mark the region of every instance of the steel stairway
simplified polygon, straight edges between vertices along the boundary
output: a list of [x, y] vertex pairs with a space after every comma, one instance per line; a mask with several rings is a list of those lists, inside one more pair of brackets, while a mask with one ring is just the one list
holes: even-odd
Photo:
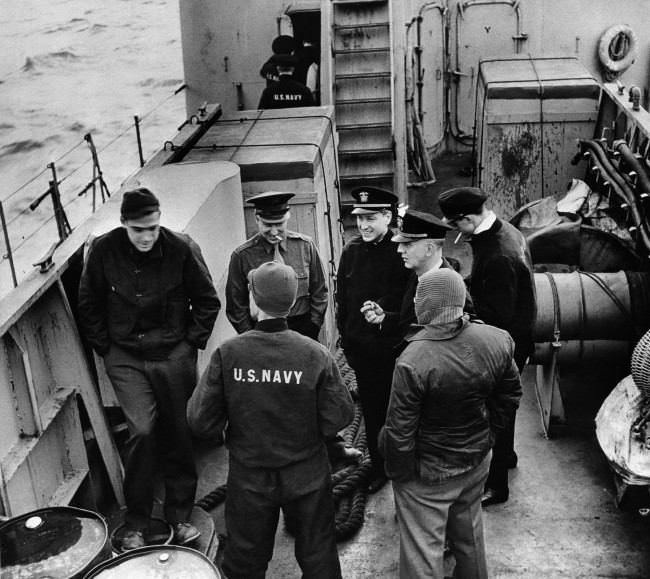
[[342, 202], [347, 204], [352, 200], [349, 191], [361, 183], [393, 189], [394, 161], [391, 96], [392, 85], [389, 1], [385, 0], [333, 0], [332, 39], [334, 98], [339, 136], [339, 165]]

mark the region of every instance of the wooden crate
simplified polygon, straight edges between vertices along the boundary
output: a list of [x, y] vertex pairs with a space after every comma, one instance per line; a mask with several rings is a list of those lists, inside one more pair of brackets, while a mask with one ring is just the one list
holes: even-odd
[[599, 84], [576, 58], [519, 58], [480, 60], [476, 102], [475, 131], [477, 153], [475, 159], [475, 183], [491, 196], [492, 207], [503, 217], [510, 218], [519, 207], [531, 201], [565, 191], [572, 178], [582, 178], [584, 166], [571, 164], [571, 160], [577, 151], [576, 140], [593, 138], [597, 118], [600, 93]]

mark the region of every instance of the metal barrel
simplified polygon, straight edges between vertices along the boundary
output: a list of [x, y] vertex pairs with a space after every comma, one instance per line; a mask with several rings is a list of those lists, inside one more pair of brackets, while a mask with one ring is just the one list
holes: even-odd
[[[173, 538], [174, 532], [172, 526], [164, 520], [159, 518], [153, 517], [150, 521], [149, 527], [146, 538], [147, 543], [152, 546], [161, 545], [169, 545]], [[125, 552], [122, 548], [122, 538], [124, 533], [127, 528], [124, 523], [115, 528], [110, 535], [110, 543], [114, 554], [118, 555]]]
[[81, 579], [88, 571], [99, 563], [111, 557], [111, 551], [107, 523], [102, 516], [94, 512], [72, 507], [50, 507], [33, 511], [11, 519], [0, 524], [0, 576], [4, 579], [10, 579], [26, 577], [47, 577], [53, 579]]
[[[637, 292], [632, 291], [628, 273], [621, 271], [613, 273], [575, 272], [569, 273], [536, 273], [534, 277], [537, 297], [537, 316], [534, 329], [534, 342], [551, 342], [557, 339], [557, 331], [561, 340], [636, 340], [639, 336], [639, 323], [644, 324], [647, 330], [649, 317], [647, 300], [634, 299]], [[635, 277], [649, 275], [636, 273]]]
[[119, 579], [143, 577], [150, 579], [163, 579], [171, 577], [175, 579], [221, 579], [221, 575], [214, 563], [199, 551], [187, 547], [168, 545], [159, 545], [140, 548], [122, 554], [111, 560], [102, 562], [84, 576], [84, 579]]

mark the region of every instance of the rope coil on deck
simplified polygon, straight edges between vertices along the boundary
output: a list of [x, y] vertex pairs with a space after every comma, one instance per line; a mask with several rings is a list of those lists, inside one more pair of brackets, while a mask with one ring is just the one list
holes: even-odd
[[[365, 516], [365, 507], [368, 494], [366, 488], [369, 478], [371, 466], [367, 451], [365, 432], [360, 404], [355, 402], [355, 414], [353, 420], [343, 433], [344, 440], [350, 445], [364, 452], [362, 460], [357, 464], [342, 466], [332, 473], [332, 495], [336, 506], [335, 525], [336, 541], [346, 540], [358, 532], [364, 522]], [[205, 511], [210, 511], [226, 500], [227, 484], [221, 484], [194, 503]], [[346, 361], [342, 351], [338, 350], [336, 356], [336, 361], [345, 384], [354, 399], [358, 398], [356, 391], [356, 377]], [[292, 534], [292, 529], [287, 526], [287, 531]]]

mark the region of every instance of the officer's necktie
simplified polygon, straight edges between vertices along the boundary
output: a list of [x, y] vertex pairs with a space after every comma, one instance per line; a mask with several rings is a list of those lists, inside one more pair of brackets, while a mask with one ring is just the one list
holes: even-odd
[[275, 245], [274, 243], [274, 261], [278, 262], [279, 263], [284, 264], [285, 262], [281, 254], [280, 249], [280, 243], [276, 243]]

